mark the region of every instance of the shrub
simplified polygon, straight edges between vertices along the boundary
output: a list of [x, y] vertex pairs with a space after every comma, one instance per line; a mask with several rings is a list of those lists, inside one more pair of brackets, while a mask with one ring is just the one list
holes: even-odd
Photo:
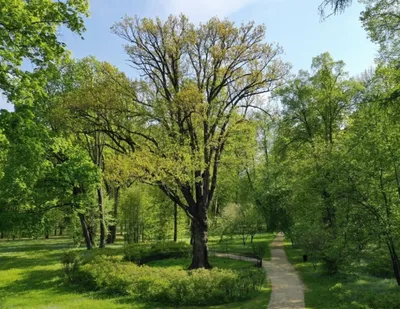
[[119, 248], [97, 248], [90, 250], [86, 250], [81, 253], [82, 255], [82, 264], [85, 264], [90, 262], [95, 258], [98, 256], [103, 256], [112, 257], [116, 259], [122, 260], [123, 256], [123, 250]]
[[122, 257], [122, 250], [118, 249], [108, 248], [104, 248], [102, 249], [95, 249], [88, 251], [67, 251], [62, 254], [61, 259], [65, 276], [68, 282], [73, 283], [85, 283], [90, 288], [93, 283], [90, 279], [90, 277], [87, 281], [86, 275], [82, 271], [82, 266], [83, 266], [95, 260], [99, 257], [103, 257], [111, 261], [121, 261]]
[[252, 245], [253, 254], [257, 257], [261, 259], [263, 258], [263, 257], [266, 253], [269, 247], [267, 243], [265, 242], [253, 242]]
[[66, 253], [65, 251], [61, 257], [61, 262], [63, 266], [64, 273], [66, 277], [69, 282], [73, 282], [74, 281], [78, 271], [79, 271], [79, 267], [82, 261], [77, 251], [68, 251]]
[[212, 305], [247, 299], [265, 283], [265, 270], [254, 268], [239, 270], [225, 270], [216, 268], [211, 270], [200, 269], [191, 271], [167, 268], [155, 268], [147, 266], [141, 266], [131, 263], [118, 261], [109, 257], [97, 256], [91, 262], [81, 266], [81, 271], [85, 276], [86, 284], [94, 288], [115, 294], [121, 294], [130, 295], [139, 300], [149, 302], [157, 302], [174, 305]]
[[149, 245], [139, 244], [128, 245], [124, 247], [124, 259], [128, 261], [134, 262], [140, 265], [144, 264], [151, 261], [156, 260], [171, 258], [177, 258], [186, 257], [190, 255], [191, 247], [189, 244], [182, 242], [160, 242]]

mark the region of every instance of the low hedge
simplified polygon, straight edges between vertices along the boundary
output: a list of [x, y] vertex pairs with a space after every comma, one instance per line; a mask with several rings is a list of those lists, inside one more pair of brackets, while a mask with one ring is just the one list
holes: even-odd
[[160, 268], [145, 266], [139, 266], [133, 263], [121, 262], [114, 258], [105, 256], [96, 256], [91, 262], [74, 268], [69, 274], [71, 282], [90, 288], [114, 294], [129, 295], [138, 300], [148, 302], [155, 302], [177, 306], [190, 305], [213, 305], [243, 300], [250, 298], [254, 291], [259, 290], [265, 281], [265, 270], [256, 268], [251, 268], [240, 270], [226, 270], [215, 268], [211, 270], [200, 269], [189, 271], [170, 268]]
[[148, 244], [136, 244], [126, 245], [124, 249], [124, 260], [134, 262], [140, 265], [147, 263], [154, 260], [158, 260], [172, 258], [179, 258], [186, 257], [190, 256], [191, 248], [189, 244], [182, 242], [158, 242], [160, 243]]

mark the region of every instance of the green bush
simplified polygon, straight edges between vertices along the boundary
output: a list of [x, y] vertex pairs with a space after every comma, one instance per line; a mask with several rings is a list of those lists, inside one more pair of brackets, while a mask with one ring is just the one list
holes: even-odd
[[265, 273], [263, 269], [252, 268], [241, 270], [225, 270], [216, 268], [211, 270], [202, 269], [189, 271], [167, 268], [155, 268], [147, 266], [139, 266], [133, 263], [121, 262], [110, 257], [96, 256], [91, 262], [81, 266], [80, 272], [84, 273], [84, 281], [79, 283], [83, 283], [96, 289], [115, 294], [121, 294], [130, 295], [139, 300], [149, 302], [156, 302], [173, 305], [212, 305], [248, 299], [252, 293], [260, 288], [265, 281]]
[[96, 249], [82, 251], [81, 253], [82, 259], [82, 264], [85, 264], [91, 262], [95, 257], [100, 256], [106, 256], [113, 257], [116, 259], [122, 260], [124, 254], [122, 249], [120, 248], [94, 248]]
[[67, 251], [62, 254], [61, 259], [65, 276], [68, 282], [73, 283], [81, 283], [85, 282], [86, 284], [90, 285], [90, 280], [88, 281], [85, 277], [86, 275], [82, 273], [82, 266], [91, 262], [100, 256], [116, 261], [121, 261], [123, 252], [121, 249], [107, 248], [100, 249], [95, 249], [88, 251]]
[[156, 260], [171, 258], [175, 258], [188, 257], [191, 251], [191, 247], [189, 244], [182, 242], [160, 242], [149, 245], [145, 244], [134, 244], [125, 246], [124, 251], [124, 259], [128, 261], [134, 262], [140, 265], [144, 264], [151, 261]]
[[63, 266], [64, 273], [68, 281], [71, 282], [75, 281], [78, 270], [79, 272], [79, 267], [82, 262], [81, 258], [78, 252], [74, 251], [67, 251], [66, 253], [65, 251], [61, 257], [61, 262]]
[[269, 248], [268, 244], [265, 242], [253, 242], [252, 244], [252, 248], [253, 254], [257, 257], [262, 259], [266, 253]]

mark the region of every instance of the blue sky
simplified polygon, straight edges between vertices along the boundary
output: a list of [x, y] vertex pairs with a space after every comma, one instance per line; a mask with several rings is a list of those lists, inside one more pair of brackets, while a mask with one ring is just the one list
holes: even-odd
[[[86, 22], [86, 32], [82, 41], [78, 36], [65, 31], [61, 31], [61, 39], [66, 42], [74, 57], [81, 58], [86, 56], [93, 55], [100, 60], [107, 61], [115, 65], [130, 76], [134, 76], [134, 71], [127, 63], [127, 58], [122, 46], [124, 42], [110, 31], [110, 27], [125, 15], [145, 17], [159, 17], [164, 18], [171, 14], [185, 13], [194, 23], [205, 21], [211, 17], [228, 18], [238, 23], [254, 20], [257, 24], [265, 24], [267, 28], [266, 42], [275, 42], [281, 45], [285, 51], [283, 58], [293, 65], [293, 72], [310, 67], [312, 57], [327, 51], [337, 60], [344, 60], [351, 75], [357, 75], [374, 64], [374, 58], [377, 52], [377, 47], [370, 42], [359, 20], [359, 15], [364, 6], [354, 1], [352, 6], [342, 15], [333, 16], [324, 21], [320, 20], [317, 8], [322, 0], [308, 0], [304, 1], [294, 0], [139, 0], [91, 0], [91, 15]], [[0, 98], [0, 108], [10, 108], [4, 99]]]

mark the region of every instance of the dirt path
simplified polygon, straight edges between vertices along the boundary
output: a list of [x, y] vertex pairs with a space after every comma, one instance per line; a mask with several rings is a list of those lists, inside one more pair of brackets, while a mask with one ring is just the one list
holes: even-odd
[[[304, 298], [304, 287], [296, 272], [292, 266], [288, 261], [283, 246], [283, 241], [284, 237], [279, 233], [271, 245], [271, 261], [263, 260], [263, 266], [267, 272], [267, 273], [272, 285], [272, 292], [270, 301], [267, 309], [305, 309]], [[249, 261], [256, 261], [255, 259], [229, 254], [217, 253], [216, 255], [220, 257], [225, 257]]]
[[305, 309], [304, 298], [304, 287], [292, 265], [288, 261], [283, 246], [283, 234], [279, 234], [272, 243], [271, 246], [271, 261], [263, 261], [263, 265], [267, 272], [269, 278], [272, 284], [272, 293], [268, 308], [269, 309]]

